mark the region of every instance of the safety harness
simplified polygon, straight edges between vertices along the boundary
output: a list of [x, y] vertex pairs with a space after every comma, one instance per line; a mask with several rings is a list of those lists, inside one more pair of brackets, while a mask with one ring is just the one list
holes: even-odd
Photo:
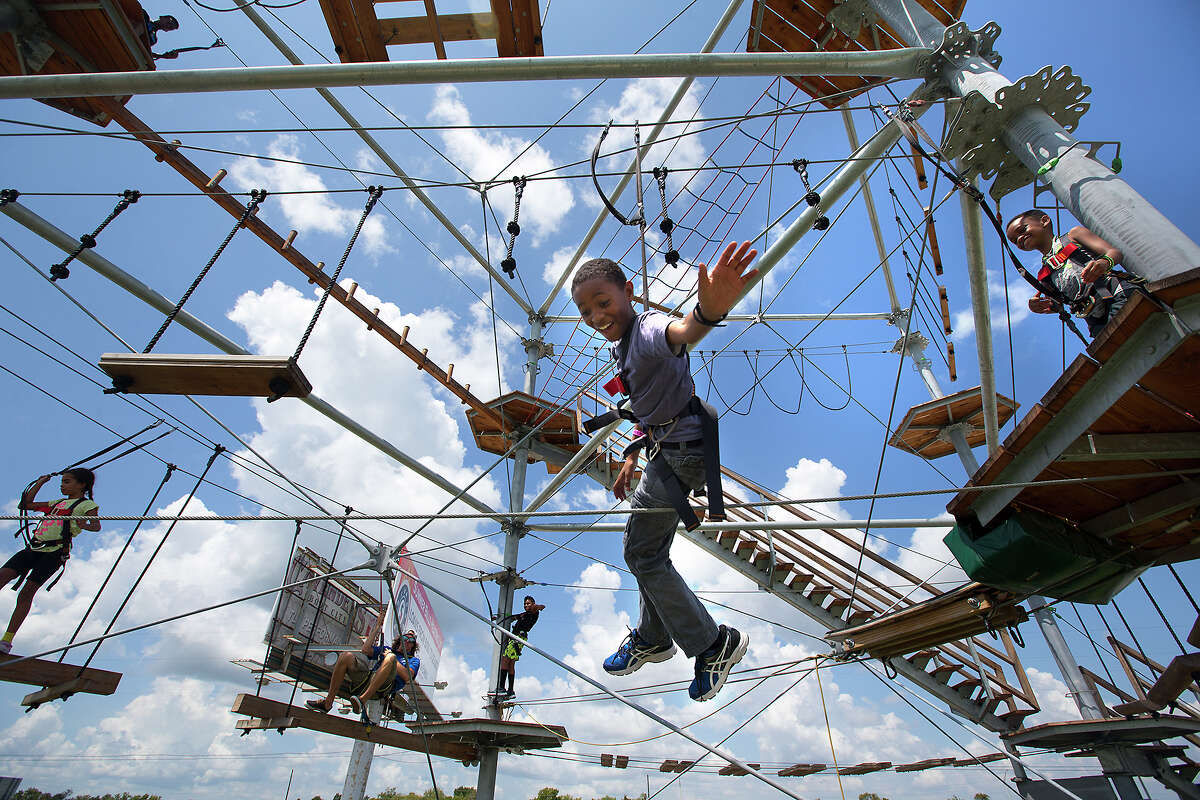
[[[705, 486], [694, 491], [697, 497], [707, 496], [708, 507], [707, 516], [711, 521], [725, 520], [725, 515], [720, 470], [719, 435], [718, 419], [712, 409], [693, 393], [685, 406], [669, 420], [653, 425], [646, 424], [633, 413], [624, 368], [604, 388], [614, 395], [620, 392], [623, 396], [614, 409], [582, 422], [583, 432], [590, 434], [620, 419], [628, 420], [635, 423], [634, 438], [621, 454], [625, 458], [647, 447], [647, 466], [657, 460], [666, 474], [665, 486], [670, 502], [688, 531], [699, 527], [700, 521], [688, 500], [688, 490], [661, 451], [678, 447], [677, 443], [655, 440], [653, 433], [656, 429], [667, 435], [681, 419], [692, 416], [699, 417], [702, 434], [702, 450], [705, 463]], [[689, 360], [690, 375], [690, 359], [686, 351], [682, 357]], [[636, 320], [625, 337], [631, 335]]]
[[[74, 500], [66, 509], [66, 513], [58, 516], [62, 518], [58, 521], [61, 526], [60, 539], [61, 544], [60, 557], [60, 566], [56, 569], [54, 580], [47, 586], [46, 591], [50, 591], [57, 583], [61, 577], [70, 556], [71, 546], [74, 534], [73, 529], [74, 520], [70, 519], [75, 509], [85, 498], [80, 497]], [[47, 551], [38, 547], [35, 539], [28, 537], [27, 546], [32, 551], [42, 553]], [[19, 576], [14, 582], [11, 588], [15, 591], [19, 590], [23, 581], [27, 578], [27, 574]], [[55, 512], [61, 505], [63, 501], [59, 501], [46, 512], [46, 517]], [[51, 545], [54, 540], [45, 542]]]

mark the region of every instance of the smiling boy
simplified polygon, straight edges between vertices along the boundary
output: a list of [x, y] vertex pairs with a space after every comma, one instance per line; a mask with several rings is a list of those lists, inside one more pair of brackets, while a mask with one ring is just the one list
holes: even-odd
[[[584, 322], [611, 342], [623, 391], [629, 394], [629, 408], [646, 438], [651, 454], [640, 483], [629, 499], [634, 512], [628, 517], [624, 538], [624, 558], [640, 587], [640, 622], [602, 666], [610, 675], [628, 675], [647, 663], [670, 660], [678, 646], [695, 661], [695, 677], [688, 691], [691, 699], [704, 702], [717, 694], [733, 666], [745, 655], [749, 639], [734, 628], [717, 625], [670, 561], [670, 547], [682, 514], [678, 511], [637, 512], [641, 509], [680, 507], [698, 525], [686, 501], [686, 492], [705, 485], [706, 469], [716, 477], [715, 491], [719, 494], [719, 463], [706, 464], [705, 452], [715, 453], [715, 414], [697, 399], [686, 350], [723, 319], [758, 271], [745, 271], [757, 254], [748, 242], [728, 244], [710, 274], [705, 265], [699, 265], [698, 301], [691, 313], [679, 319], [653, 310], [638, 314], [633, 310], [634, 287], [617, 264], [607, 259], [594, 259], [581, 265], [572, 282], [572, 296]], [[638, 461], [637, 449], [631, 450], [612, 487], [617, 499], [626, 498]]]

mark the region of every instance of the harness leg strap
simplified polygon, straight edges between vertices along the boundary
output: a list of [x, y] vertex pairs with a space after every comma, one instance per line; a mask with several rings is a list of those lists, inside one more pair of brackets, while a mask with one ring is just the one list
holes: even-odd
[[693, 396], [689, 404], [689, 410], [698, 415], [700, 419], [703, 437], [703, 451], [705, 462], [705, 471], [706, 491], [708, 499], [708, 518], [713, 521], [722, 521], [726, 519], [723, 496], [720, 467], [719, 436], [719, 426], [716, 417], [706, 405], [697, 396]]
[[664, 484], [671, 505], [676, 511], [686, 530], [691, 531], [698, 527], [700, 522], [688, 500], [688, 490], [683, 484], [668, 461], [663, 457], [660, 450], [651, 461], [659, 460], [665, 469]]

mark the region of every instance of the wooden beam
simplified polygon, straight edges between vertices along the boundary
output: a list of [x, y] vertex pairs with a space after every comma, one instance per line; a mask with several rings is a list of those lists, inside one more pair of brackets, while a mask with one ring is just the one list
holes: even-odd
[[443, 60], [447, 59], [443, 36], [441, 32], [438, 14], [434, 0], [424, 0], [424, 4], [429, 22], [429, 26], [433, 37], [433, 42], [437, 58]]
[[295, 726], [323, 733], [366, 741], [407, 750], [424, 753], [428, 744], [428, 754], [468, 762], [478, 760], [478, 750], [474, 746], [458, 743], [439, 741], [436, 736], [425, 736], [406, 733], [390, 728], [375, 726], [370, 728], [358, 721], [332, 714], [324, 714], [304, 708], [249, 694], [239, 694], [231, 708], [234, 713], [274, 722], [276, 728], [280, 720], [290, 718]]
[[[498, 31], [496, 16], [490, 12], [449, 14], [438, 15], [437, 24], [443, 41], [470, 41], [496, 38]], [[384, 41], [388, 46], [434, 42], [434, 32], [428, 17], [398, 17], [381, 19], [380, 24], [383, 31]]]
[[83, 679], [82, 687], [73, 690], [93, 694], [112, 695], [115, 691], [123, 674], [88, 667], [80, 676], [80, 667], [60, 662], [37, 659], [22, 660], [13, 665], [7, 662], [17, 661], [22, 657], [10, 654], [0, 656], [0, 681], [26, 684], [45, 687], [56, 687], [75, 680], [78, 676]]

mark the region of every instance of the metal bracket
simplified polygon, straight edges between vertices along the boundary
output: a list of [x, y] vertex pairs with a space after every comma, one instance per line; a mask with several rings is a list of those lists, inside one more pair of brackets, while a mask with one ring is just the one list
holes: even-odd
[[911, 355], [915, 358], [920, 357], [923, 352], [928, 346], [930, 342], [920, 331], [911, 331], [906, 335], [902, 335], [894, 344], [890, 351], [894, 353], [903, 353]]
[[400, 547], [387, 544], [382, 542], [370, 548], [369, 552], [370, 560], [368, 567], [375, 570], [385, 577], [389, 577], [394, 574], [394, 568], [392, 562], [400, 557]]
[[[936, 437], [938, 440], [953, 444], [952, 438], [952, 434], [957, 431], [961, 431], [964, 437], [973, 431], [972, 426], [966, 422], [956, 422], [939, 429]], [[969, 606], [979, 602], [973, 598], [967, 600]]]
[[841, 0], [825, 15], [827, 20], [839, 31], [850, 39], [857, 39], [864, 25], [869, 29], [874, 27], [879, 21], [879, 16], [871, 7], [868, 0]]
[[553, 358], [555, 354], [553, 343], [548, 343], [541, 339], [530, 339], [522, 338], [521, 341], [526, 353], [529, 354], [531, 350], [536, 350], [538, 359], [549, 358]]
[[974, 32], [962, 21], [951, 24], [945, 30], [942, 41], [923, 62], [923, 70], [926, 77], [935, 80], [940, 77], [943, 60], [956, 65], [972, 57], [979, 57], [995, 68], [999, 68], [1002, 58], [994, 49], [993, 45], [1001, 30], [1000, 26], [994, 21], [990, 21]]
[[1014, 84], [997, 89], [994, 102], [988, 101], [980, 92], [973, 91], [963, 98], [961, 109], [953, 126], [947, 132], [941, 149], [948, 158], [959, 160], [964, 177], [995, 178], [988, 194], [995, 200], [1034, 181], [1034, 174], [1007, 148], [1001, 133], [1013, 119], [1031, 106], [1038, 106], [1069, 132], [1075, 131], [1082, 116], [1091, 106], [1082, 100], [1092, 92], [1066, 65], [1053, 72], [1049, 65], [1034, 74], [1020, 78]]
[[528, 526], [524, 521], [510, 518], [502, 520], [500, 524], [501, 530], [505, 535], [515, 535], [522, 538], [528, 531]]
[[536, 583], [526, 579], [521, 576], [512, 568], [506, 568], [506, 569], [484, 574], [467, 579], [472, 582], [494, 581], [502, 585], [511, 585], [515, 591]]

